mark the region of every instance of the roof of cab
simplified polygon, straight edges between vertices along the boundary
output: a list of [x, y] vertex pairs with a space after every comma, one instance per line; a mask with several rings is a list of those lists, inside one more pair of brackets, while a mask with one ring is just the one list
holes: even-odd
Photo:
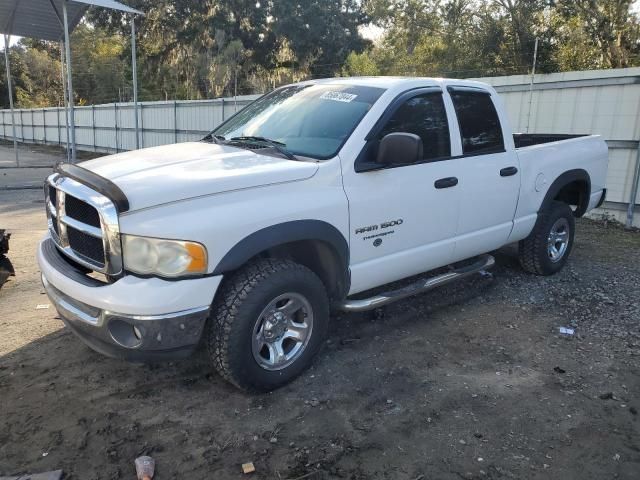
[[331, 78], [308, 80], [299, 83], [302, 84], [331, 84], [354, 85], [375, 87], [387, 89], [392, 89], [396, 87], [410, 86], [413, 87], [418, 85], [423, 86], [444, 86], [449, 85], [472, 86], [488, 90], [492, 90], [491, 86], [481, 82], [469, 80], [448, 79], [431, 77], [410, 77], [388, 76], [372, 76], [368, 77], [335, 77]]
[[316, 79], [300, 82], [303, 84], [341, 84], [367, 86], [383, 88], [389, 88], [404, 83], [409, 83], [416, 80], [423, 80], [427, 83], [434, 85], [438, 85], [441, 79], [429, 78], [403, 77], [383, 76], [364, 76], [360, 77], [339, 77]]

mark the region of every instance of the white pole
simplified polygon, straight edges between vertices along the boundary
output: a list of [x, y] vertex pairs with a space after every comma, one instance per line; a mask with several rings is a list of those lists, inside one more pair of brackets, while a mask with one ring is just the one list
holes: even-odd
[[237, 112], [237, 69], [238, 67], [236, 63], [234, 70], [235, 70], [234, 90], [234, 113]]
[[19, 161], [19, 156], [17, 142], [14, 111], [12, 85], [10, 68], [9, 55], [9, 51], [10, 35], [4, 34], [5, 50], [5, 59], [8, 91], [12, 122], [12, 131], [14, 148], [16, 164], [16, 168], [20, 166]]
[[132, 56], [132, 65], [133, 87], [134, 114], [135, 118], [134, 122], [135, 126], [135, 141], [136, 149], [140, 148], [139, 130], [138, 109], [138, 91], [137, 70], [136, 47], [135, 15], [132, 15], [131, 22], [131, 34]]
[[67, 9], [67, 0], [63, 0], [62, 5], [66, 56], [68, 95], [69, 123], [70, 129], [71, 151], [71, 163], [75, 163], [76, 157], [75, 124], [74, 110], [72, 76], [71, 65], [71, 57]]
[[536, 66], [538, 46], [539, 38], [536, 36], [535, 43], [533, 61], [530, 83], [529, 94], [529, 104], [527, 122], [526, 129], [525, 133], [529, 133], [529, 129], [531, 116], [532, 104], [533, 88], [534, 78]]
[[628, 208], [627, 211], [627, 216], [626, 227], [630, 228], [633, 227], [634, 213], [635, 206], [640, 186], [640, 143], [637, 148], [636, 157], [635, 173], [634, 173], [631, 190]]
[[61, 77], [63, 88], [63, 101], [65, 116], [65, 123], [66, 145], [66, 150], [67, 162], [71, 161], [70, 160], [69, 137], [69, 124], [68, 120], [67, 97], [67, 85], [65, 77], [65, 56], [64, 51], [65, 47], [63, 41], [60, 41], [61, 70]]

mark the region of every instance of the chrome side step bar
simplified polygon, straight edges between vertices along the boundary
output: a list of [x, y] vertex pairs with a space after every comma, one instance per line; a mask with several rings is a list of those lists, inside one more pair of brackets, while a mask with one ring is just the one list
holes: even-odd
[[482, 271], [491, 268], [495, 263], [494, 257], [490, 255], [480, 255], [474, 263], [428, 279], [422, 279], [408, 286], [388, 292], [384, 292], [370, 298], [357, 300], [351, 300], [347, 299], [335, 305], [336, 309], [348, 312], [360, 312], [375, 309], [402, 299], [422, 293]]

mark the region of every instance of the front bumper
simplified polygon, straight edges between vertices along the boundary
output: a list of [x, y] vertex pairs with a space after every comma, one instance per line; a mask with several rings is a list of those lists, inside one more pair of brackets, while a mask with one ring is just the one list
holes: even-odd
[[209, 314], [209, 308], [222, 277], [210, 277], [177, 281], [167, 281], [156, 278], [148, 279], [126, 276], [111, 284], [100, 282], [85, 275], [62, 257], [49, 238], [45, 237], [38, 249], [38, 261], [42, 274], [42, 282], [48, 296], [67, 326], [91, 348], [108, 356], [134, 361], [146, 361], [165, 360], [187, 356], [197, 347]]

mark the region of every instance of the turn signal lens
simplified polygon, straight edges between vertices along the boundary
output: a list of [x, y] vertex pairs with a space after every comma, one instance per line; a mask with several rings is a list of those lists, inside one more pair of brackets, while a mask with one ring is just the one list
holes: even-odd
[[200, 244], [191, 242], [185, 242], [185, 246], [191, 258], [191, 262], [188, 268], [189, 271], [195, 272], [206, 271], [207, 265], [207, 253], [205, 247]]

